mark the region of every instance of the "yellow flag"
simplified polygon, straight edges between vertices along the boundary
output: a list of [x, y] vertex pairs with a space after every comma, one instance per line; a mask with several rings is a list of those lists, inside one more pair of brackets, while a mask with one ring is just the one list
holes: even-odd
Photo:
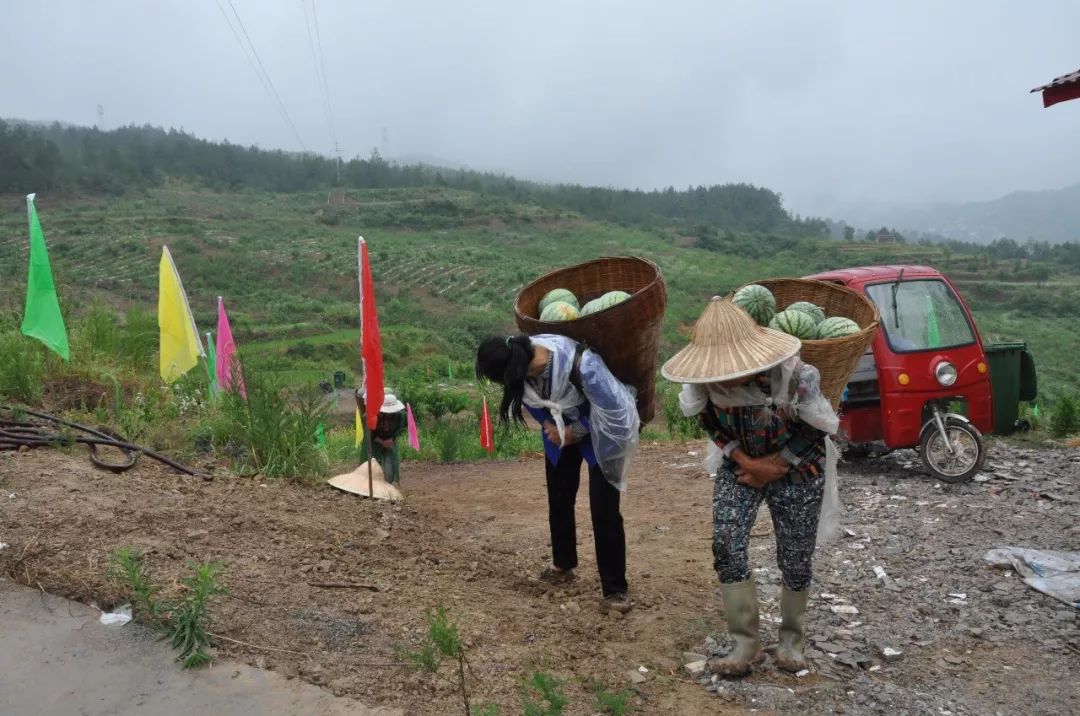
[[363, 422], [359, 408], [356, 408], [355, 417], [355, 434], [354, 447], [359, 448], [363, 442], [364, 438], [364, 431]]
[[165, 383], [172, 383], [197, 364], [200, 357], [205, 355], [182, 284], [169, 250], [164, 246], [159, 268], [158, 324], [160, 331], [160, 374]]

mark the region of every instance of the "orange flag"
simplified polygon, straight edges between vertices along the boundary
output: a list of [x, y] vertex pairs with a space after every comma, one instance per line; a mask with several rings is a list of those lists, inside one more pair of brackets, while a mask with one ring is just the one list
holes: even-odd
[[494, 454], [495, 450], [493, 435], [493, 429], [485, 396], [483, 400], [483, 409], [480, 427], [480, 446], [490, 454]]

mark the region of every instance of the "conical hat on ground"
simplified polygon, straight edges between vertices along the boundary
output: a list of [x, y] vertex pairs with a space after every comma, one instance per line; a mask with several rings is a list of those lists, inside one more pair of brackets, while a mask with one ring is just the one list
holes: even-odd
[[[369, 497], [368, 463], [363, 463], [352, 472], [338, 475], [329, 479], [328, 484], [340, 490], [365, 497]], [[372, 488], [375, 499], [397, 501], [403, 498], [401, 491], [395, 486], [386, 482], [382, 469], [377, 461], [370, 461], [372, 466]]]

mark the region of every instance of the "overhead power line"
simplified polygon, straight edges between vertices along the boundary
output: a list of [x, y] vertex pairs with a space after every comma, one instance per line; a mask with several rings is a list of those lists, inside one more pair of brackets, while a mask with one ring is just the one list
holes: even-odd
[[219, 0], [215, 0], [234, 36], [259, 79], [284, 120], [291, 130], [298, 143], [305, 152], [308, 150], [272, 81], [268, 72], [263, 64], [235, 7], [232, 0], [226, 0], [246, 41], [246, 45], [241, 39], [224, 8]]
[[[319, 44], [319, 49], [317, 55], [315, 34], [313, 34], [311, 16], [308, 11], [307, 0], [300, 0], [304, 16], [310, 50], [317, 81], [317, 85], [321, 98], [328, 132], [331, 143], [331, 152], [337, 152], [337, 140], [325, 75], [325, 64], [320, 62], [321, 50], [321, 40]], [[312, 0], [312, 15], [316, 12], [314, 0]]]

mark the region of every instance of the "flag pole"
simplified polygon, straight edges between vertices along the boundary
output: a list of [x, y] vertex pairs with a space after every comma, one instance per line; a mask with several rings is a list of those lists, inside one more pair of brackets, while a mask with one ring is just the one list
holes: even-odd
[[373, 453], [373, 445], [372, 430], [370, 429], [365, 430], [368, 450], [368, 475], [369, 497], [374, 500], [373, 487], [373, 469], [372, 462], [374, 458]]
[[[361, 373], [363, 377], [362, 384], [364, 391], [364, 399], [365, 409], [361, 417], [364, 424], [364, 436], [367, 447], [369, 499], [374, 499], [373, 488], [373, 467], [371, 462], [374, 458], [373, 451], [372, 429], [367, 425], [367, 416], [371, 406], [367, 404], [366, 381], [367, 377], [366, 370], [366, 363], [361, 350]], [[361, 235], [358, 239], [358, 288], [361, 323], [361, 346], [363, 341], [364, 326], [363, 321], [363, 260], [362, 247], [364, 240]]]

